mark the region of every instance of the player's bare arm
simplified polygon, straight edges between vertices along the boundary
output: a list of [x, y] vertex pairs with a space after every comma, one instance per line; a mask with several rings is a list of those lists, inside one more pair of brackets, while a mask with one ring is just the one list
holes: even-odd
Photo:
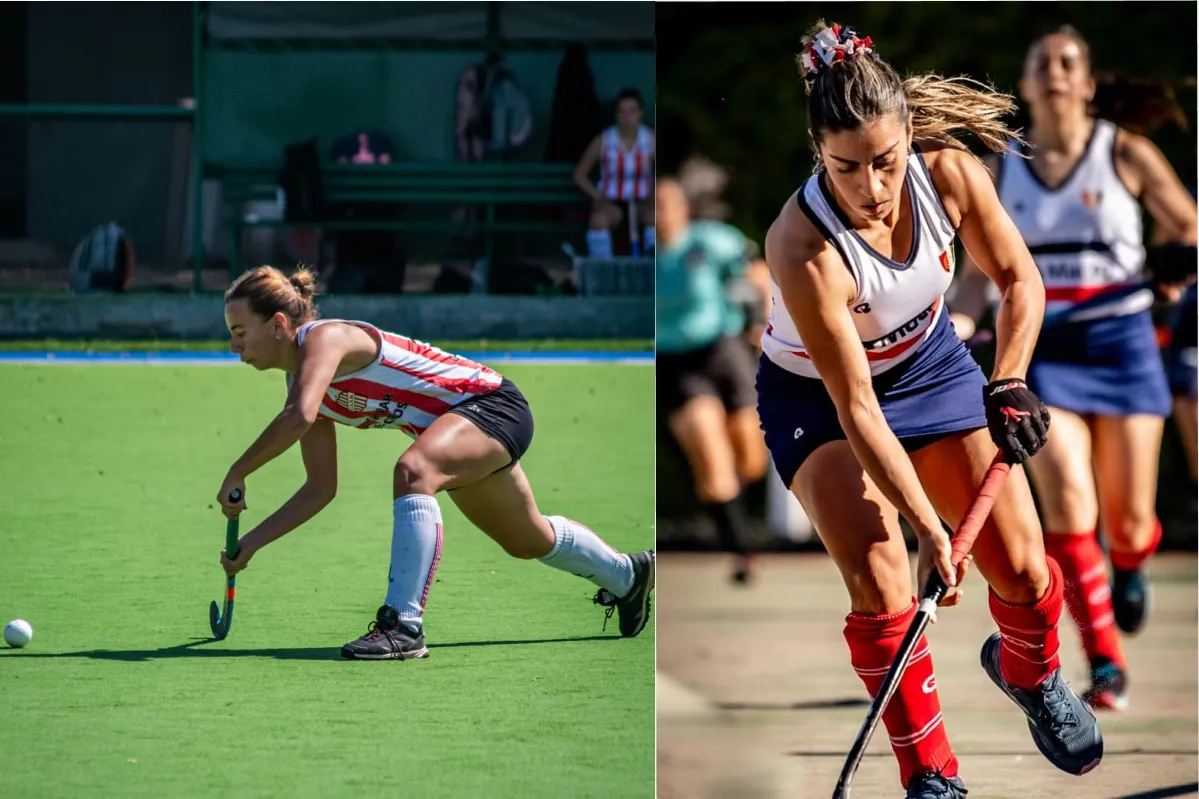
[[1160, 150], [1147, 138], [1124, 131], [1117, 133], [1116, 150], [1117, 171], [1131, 192], [1138, 197], [1157, 225], [1155, 240], [1162, 242], [1173, 242], [1194, 245], [1197, 239], [1196, 203]]
[[239, 556], [233, 560], [222, 558], [222, 564], [231, 577], [242, 570], [259, 549], [298, 528], [321, 511], [336, 497], [338, 472], [335, 423], [322, 417], [311, 424], [300, 439], [300, 447], [307, 480], [295, 494], [276, 511], [239, 539]]
[[574, 183], [592, 200], [602, 200], [603, 198], [599, 190], [590, 179], [591, 172], [599, 161], [602, 147], [602, 136], [597, 135], [591, 142], [583, 154], [573, 174]]
[[1044, 316], [1045, 290], [1039, 271], [1017, 228], [1001, 205], [991, 175], [986, 168], [965, 151], [952, 147], [943, 147], [930, 152], [928, 159], [930, 173], [952, 222], [957, 226], [960, 239], [979, 270], [998, 286], [1001, 293], [1001, 303], [996, 322], [997, 349], [992, 379], [1025, 378]]
[[[965, 257], [961, 259], [954, 285], [949, 296], [952, 320], [957, 334], [963, 340], [969, 339], [976, 333], [978, 321], [983, 317], [987, 307], [989, 279], [986, 274], [981, 271], [967, 252]], [[989, 173], [993, 183], [997, 180], [1000, 161], [999, 155], [989, 152], [983, 159], [983, 164]]]

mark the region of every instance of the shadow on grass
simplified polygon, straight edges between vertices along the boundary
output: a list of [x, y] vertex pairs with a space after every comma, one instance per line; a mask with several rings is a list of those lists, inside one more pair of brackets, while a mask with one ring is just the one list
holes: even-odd
[[1116, 799], [1167, 799], [1180, 796], [1193, 795], [1199, 792], [1199, 782], [1188, 783], [1144, 791], [1119, 797]]
[[[297, 648], [267, 648], [235, 649], [212, 647], [219, 642], [209, 638], [196, 638], [186, 643], [164, 648], [139, 650], [95, 650], [55, 653], [12, 651], [5, 652], [1, 657], [54, 659], [61, 658], [84, 658], [96, 660], [138, 662], [175, 658], [229, 658], [248, 657], [271, 658], [278, 660], [341, 661], [340, 646]], [[569, 638], [492, 641], [451, 642], [428, 646], [432, 654], [443, 649], [464, 647], [517, 646], [621, 639], [610, 634]]]
[[849, 707], [867, 707], [871, 704], [870, 700], [863, 698], [839, 698], [839, 699], [786, 702], [717, 702], [716, 707], [722, 710], [739, 711], [788, 711], [830, 709]]

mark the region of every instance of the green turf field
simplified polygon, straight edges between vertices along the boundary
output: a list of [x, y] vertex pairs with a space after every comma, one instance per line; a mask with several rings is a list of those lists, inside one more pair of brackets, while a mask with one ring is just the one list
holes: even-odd
[[[392, 466], [409, 439], [397, 432], [339, 430], [341, 472], [339, 497], [317, 518], [260, 552], [240, 576], [233, 628], [226, 642], [209, 642], [208, 604], [223, 595], [224, 520], [212, 501], [227, 468], [282, 406], [283, 376], [239, 367], [65, 366], [0, 365], [0, 624], [18, 616], [33, 623], [35, 640], [22, 651], [1, 646], [0, 796], [77, 797], [410, 795], [424, 797], [651, 797], [654, 783], [654, 626], [632, 641], [618, 638], [614, 617], [604, 634], [592, 584], [533, 562], [511, 560], [441, 497], [446, 530], [443, 556], [426, 614], [429, 660], [379, 663], [344, 661], [339, 646], [364, 632], [385, 592], [390, 543]], [[570, 515], [625, 552], [653, 545], [653, 369], [636, 366], [499, 366], [528, 396], [537, 420], [537, 434], [524, 465], [544, 512]], [[298, 447], [248, 479], [243, 533], [287, 498], [303, 479]]]

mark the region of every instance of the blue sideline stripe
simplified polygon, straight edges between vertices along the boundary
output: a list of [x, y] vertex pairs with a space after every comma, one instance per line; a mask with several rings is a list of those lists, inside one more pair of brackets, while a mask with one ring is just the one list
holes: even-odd
[[[139, 351], [110, 351], [98, 352], [76, 351], [0, 351], [0, 363], [49, 364], [155, 364], [192, 365], [199, 364], [218, 365], [239, 363], [236, 356], [227, 352], [205, 351], [186, 352], [176, 351], [147, 352]], [[582, 363], [627, 363], [648, 364], [653, 362], [655, 353], [643, 351], [618, 352], [608, 351], [523, 351], [495, 352], [458, 352], [454, 353], [473, 360], [491, 362], [500, 361], [551, 364]]]

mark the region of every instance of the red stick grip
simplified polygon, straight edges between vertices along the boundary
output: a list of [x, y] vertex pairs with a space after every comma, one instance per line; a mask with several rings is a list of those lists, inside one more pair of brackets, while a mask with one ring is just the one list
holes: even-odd
[[956, 567], [969, 553], [986, 520], [990, 514], [997, 498], [1004, 486], [1012, 466], [1005, 460], [1003, 452], [999, 452], [986, 472], [976, 497], [969, 507], [965, 516], [951, 542], [951, 562]]

